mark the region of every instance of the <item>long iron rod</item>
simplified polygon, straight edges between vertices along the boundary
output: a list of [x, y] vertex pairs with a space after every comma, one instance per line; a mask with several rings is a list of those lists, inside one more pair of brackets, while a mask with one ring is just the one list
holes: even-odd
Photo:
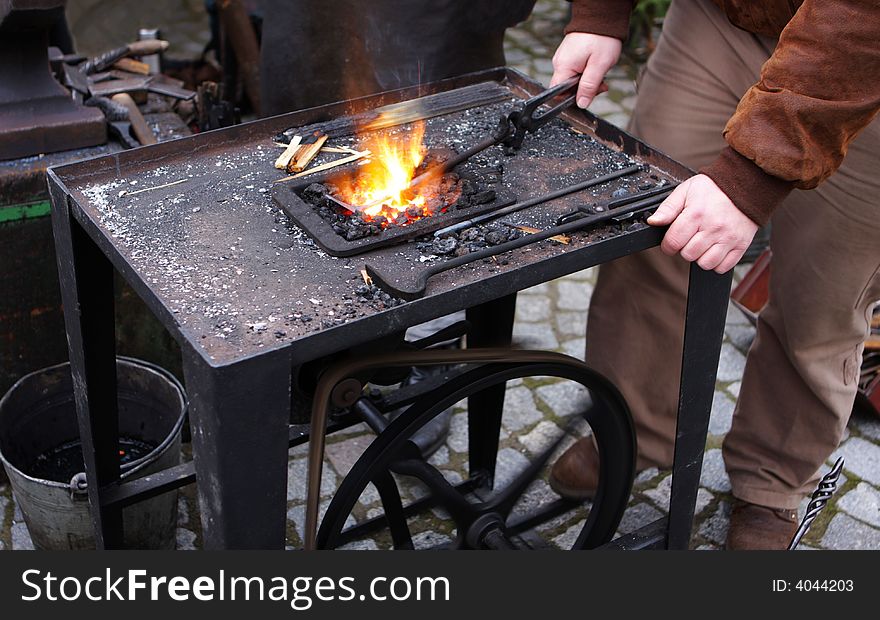
[[[578, 231], [616, 219], [621, 219], [656, 207], [666, 198], [665, 194], [644, 199], [620, 208], [591, 215], [549, 228], [537, 233], [527, 235], [508, 242], [457, 257], [435, 265], [421, 272], [416, 283], [416, 290], [404, 290], [394, 286], [388, 282], [367, 263], [365, 269], [374, 281], [378, 281], [387, 292], [404, 299], [414, 299], [423, 295], [429, 279], [438, 274], [461, 266], [527, 246], [552, 237]], [[670, 186], [670, 192], [674, 186]]]
[[467, 228], [492, 219], [513, 213], [542, 203], [551, 201], [589, 188], [598, 185], [644, 170], [643, 165], [635, 165], [560, 189], [545, 195], [535, 197], [462, 222], [435, 231], [434, 236], [438, 237]]

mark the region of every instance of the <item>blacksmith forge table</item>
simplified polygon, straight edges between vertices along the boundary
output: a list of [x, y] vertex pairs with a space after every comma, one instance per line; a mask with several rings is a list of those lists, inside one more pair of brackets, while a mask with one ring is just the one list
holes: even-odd
[[[616, 224], [585, 235], [574, 234], [568, 246], [545, 241], [503, 260], [445, 272], [431, 280], [425, 298], [387, 308], [354, 296], [364, 261], [401, 260], [413, 271], [421, 266], [415, 243], [348, 258], [333, 258], [322, 252], [271, 203], [272, 183], [280, 174], [271, 166], [279, 151], [272, 138], [284, 129], [328, 121], [332, 141], [333, 119], [431, 93], [452, 93], [459, 125], [444, 138], [465, 146], [484, 129], [467, 129], [495, 114], [488, 104], [541, 91], [541, 86], [510, 70], [497, 69], [447, 81], [308, 110], [52, 169], [49, 175], [66, 325], [93, 517], [99, 548], [121, 547], [122, 507], [196, 481], [206, 548], [283, 548], [285, 537], [288, 446], [308, 440], [307, 425], [291, 425], [292, 371], [308, 362], [360, 347], [366, 350], [379, 339], [455, 310], [467, 309], [472, 326], [469, 347], [509, 345], [517, 291], [660, 244], [663, 232], [639, 222]], [[195, 462], [121, 485], [118, 478], [112, 270], [117, 269], [182, 346]], [[730, 277], [691, 268], [671, 499], [669, 516], [610, 545], [616, 547], [685, 549], [689, 540], [730, 287]], [[523, 199], [575, 182], [592, 164], [581, 156], [554, 156], [540, 133], [529, 137], [519, 154], [505, 160], [505, 178]], [[690, 176], [689, 170], [589, 114], [573, 110], [564, 116], [569, 138], [583, 145], [599, 144], [642, 161], [676, 181]], [[549, 206], [533, 208], [525, 220], [545, 229], [559, 213], [585, 203], [585, 195], [575, 195]], [[502, 408], [504, 389], [483, 395], [480, 410]], [[470, 406], [470, 446], [480, 444], [480, 418]], [[470, 465], [495, 455], [472, 454]], [[475, 101], [461, 105], [474, 92]]]

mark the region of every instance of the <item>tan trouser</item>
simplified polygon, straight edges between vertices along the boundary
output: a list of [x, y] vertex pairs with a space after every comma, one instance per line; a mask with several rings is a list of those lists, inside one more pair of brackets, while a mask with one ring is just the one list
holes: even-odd
[[[723, 444], [723, 454], [735, 496], [749, 502], [779, 508], [794, 508], [815, 483], [818, 469], [838, 445], [853, 404], [863, 342], [869, 330], [869, 311], [880, 295], [880, 123], [875, 122], [854, 141], [840, 171], [814, 191], [795, 191], [773, 215], [771, 242], [773, 260], [769, 303], [758, 321], [757, 336], [749, 353], [732, 427]], [[603, 265], [591, 304], [587, 333], [587, 362], [618, 384], [632, 409], [638, 431], [640, 466], [671, 466], [687, 283], [687, 264], [679, 258], [669, 258], [656, 249]], [[776, 42], [736, 29], [710, 0], [676, 0], [668, 14], [661, 39], [642, 77], [631, 130], [645, 141], [695, 169], [709, 163], [723, 147], [722, 129], [743, 94], [756, 80]]]

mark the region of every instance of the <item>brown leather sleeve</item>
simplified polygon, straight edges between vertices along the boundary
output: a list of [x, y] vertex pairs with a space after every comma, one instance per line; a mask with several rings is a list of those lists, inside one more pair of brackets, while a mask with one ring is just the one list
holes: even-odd
[[634, 0], [572, 0], [572, 16], [568, 26], [564, 29], [566, 34], [573, 32], [581, 32], [597, 34], [614, 37], [624, 40], [628, 37], [630, 14], [634, 5]]
[[794, 183], [768, 174], [750, 160], [744, 157], [730, 147], [726, 147], [712, 164], [699, 171], [710, 177], [737, 207], [741, 211], [760, 226], [765, 225], [769, 220], [774, 208], [779, 205], [794, 188]]
[[805, 190], [814, 188], [839, 168], [852, 139], [880, 112], [880, 2], [872, 0], [805, 0], [781, 34], [776, 50], [762, 68], [760, 80], [743, 97], [724, 131], [725, 138], [739, 158], [725, 152], [706, 171], [740, 208], [756, 221], [763, 223], [785, 194], [777, 191], [764, 192], [772, 185], [767, 176]]

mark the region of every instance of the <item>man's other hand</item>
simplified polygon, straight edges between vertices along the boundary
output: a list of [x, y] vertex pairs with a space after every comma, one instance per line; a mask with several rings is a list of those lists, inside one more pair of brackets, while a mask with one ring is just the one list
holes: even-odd
[[574, 76], [581, 75], [576, 101], [578, 107], [586, 109], [595, 97], [608, 89], [603, 80], [609, 69], [617, 63], [621, 52], [622, 42], [617, 38], [587, 33], [574, 32], [567, 35], [559, 46], [553, 58], [554, 73], [551, 82], [551, 87]]
[[670, 225], [661, 245], [663, 252], [669, 255], [680, 254], [682, 258], [690, 262], [696, 261], [699, 266], [706, 270], [714, 270], [719, 273], [726, 273], [738, 263], [758, 230], [758, 225], [740, 211], [721, 189], [708, 176], [699, 174], [680, 184], [647, 221], [650, 225], [661, 226]]

